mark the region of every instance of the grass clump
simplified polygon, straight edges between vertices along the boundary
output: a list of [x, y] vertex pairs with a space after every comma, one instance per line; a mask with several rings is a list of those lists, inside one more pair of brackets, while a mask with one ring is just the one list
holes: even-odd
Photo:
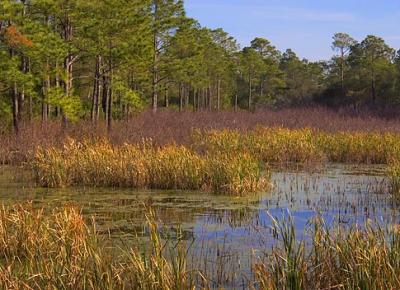
[[375, 164], [388, 164], [393, 158], [400, 158], [400, 135], [393, 133], [363, 132], [337, 132], [331, 133], [309, 129], [264, 128], [260, 127], [254, 130], [243, 132], [226, 130], [220, 131], [196, 131], [193, 135], [193, 146], [198, 150], [207, 152], [231, 154], [232, 155], [241, 152], [245, 152], [251, 155], [258, 160], [271, 163], [305, 163], [319, 161], [339, 162], [344, 163]]
[[[163, 241], [158, 233], [158, 229], [152, 214], [148, 215], [148, 225], [150, 233], [150, 240], [145, 251], [135, 247], [117, 250], [110, 240], [98, 235], [95, 228], [89, 228], [85, 223], [79, 211], [71, 207], [53, 210], [50, 214], [42, 210], [33, 210], [31, 206], [17, 205], [9, 208], [4, 207], [0, 209], [0, 285], [6, 289], [147, 289], [151, 290], [162, 289], [193, 289], [193, 282], [197, 273], [189, 270], [187, 264], [186, 251], [179, 249], [180, 245], [170, 245], [167, 241]], [[168, 258], [167, 249], [174, 252], [173, 258]]]
[[79, 212], [72, 208], [66, 208], [58, 212], [54, 211], [51, 215], [45, 214], [43, 210], [34, 210], [28, 206], [17, 205], [11, 208], [4, 207], [0, 209], [0, 283], [6, 289], [82, 289], [86, 287], [98, 287], [102, 289], [110, 289], [115, 285], [113, 279], [114, 274], [113, 270], [109, 265], [107, 255], [100, 255], [96, 236], [92, 236], [90, 231]]
[[247, 147], [253, 148], [255, 154], [260, 156], [261, 160], [266, 162], [285, 163], [289, 162], [302, 163], [323, 159], [323, 155], [319, 150], [315, 143], [313, 131], [310, 129], [306, 129], [292, 130], [280, 128], [261, 128], [261, 127], [249, 133], [248, 140], [245, 145]]
[[399, 289], [400, 285], [400, 232], [398, 226], [389, 227], [385, 230], [378, 226], [368, 223], [362, 228], [356, 226], [346, 229], [342, 227], [332, 228], [325, 226], [322, 219], [313, 223], [314, 229], [310, 237], [310, 242], [297, 241], [293, 221], [275, 222], [273, 228], [281, 243], [276, 247], [272, 251], [264, 261], [255, 264], [253, 269], [259, 289], [380, 289]]
[[137, 145], [125, 144], [121, 146], [114, 146], [106, 141], [84, 142], [80, 143], [71, 140], [61, 148], [42, 148], [37, 150], [31, 162], [37, 180], [40, 185], [46, 187], [87, 186], [123, 187], [142, 189], [210, 190], [216, 192], [237, 195], [255, 192], [265, 189], [268, 184], [263, 176], [260, 165], [256, 160], [245, 154], [240, 154], [231, 158], [222, 154], [215, 155], [211, 154], [201, 155], [182, 146], [170, 145], [158, 148], [147, 142]]
[[193, 146], [198, 150], [208, 152], [213, 152], [213, 154], [225, 154], [234, 155], [240, 152], [249, 154], [258, 160], [266, 162], [282, 163], [289, 162], [303, 162], [320, 157], [315, 145], [312, 141], [312, 131], [308, 129], [300, 130], [292, 130], [280, 128], [262, 128], [260, 127], [255, 130], [243, 133], [228, 130], [218, 131], [213, 130], [207, 132], [195, 131], [193, 135]]
[[260, 163], [248, 154], [242, 154], [244, 153], [236, 155], [223, 155], [215, 157], [211, 155], [207, 157], [207, 163], [206, 180], [205, 184], [210, 187], [213, 192], [232, 193], [236, 195], [243, 195], [249, 192], [259, 192], [267, 188], [268, 188], [268, 175], [261, 168]]
[[400, 197], [400, 161], [396, 159], [394, 159], [389, 165], [387, 169], [387, 174], [389, 178], [391, 187], [391, 192], [396, 198]]
[[328, 133], [318, 132], [317, 137], [317, 145], [329, 160], [333, 162], [358, 163], [371, 164], [389, 164], [392, 159], [400, 157], [400, 135], [391, 133], [373, 133], [355, 132], [351, 133], [347, 132]]

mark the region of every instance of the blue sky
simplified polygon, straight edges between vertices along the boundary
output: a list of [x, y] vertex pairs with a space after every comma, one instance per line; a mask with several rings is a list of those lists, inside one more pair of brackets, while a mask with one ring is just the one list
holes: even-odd
[[335, 32], [346, 32], [358, 40], [362, 40], [366, 35], [371, 34], [383, 37], [393, 48], [400, 49], [400, 0], [186, 0], [185, 4], [188, 16], [199, 20], [202, 25], [211, 28], [222, 28], [236, 38], [243, 48], [256, 36], [267, 38], [282, 51], [288, 48], [294, 49], [300, 57], [304, 57], [314, 60], [328, 59], [333, 53], [330, 47], [332, 36]]

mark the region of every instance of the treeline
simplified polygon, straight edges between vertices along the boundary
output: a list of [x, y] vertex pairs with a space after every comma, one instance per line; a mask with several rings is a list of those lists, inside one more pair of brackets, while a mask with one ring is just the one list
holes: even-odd
[[254, 110], [259, 108], [301, 105], [318, 102], [334, 106], [343, 105], [393, 105], [400, 101], [400, 56], [379, 37], [369, 36], [359, 43], [347, 34], [339, 33], [334, 36], [332, 45], [335, 55], [330, 61], [314, 62], [299, 58], [290, 48], [282, 53], [265, 38], [255, 38], [250, 46], [240, 49], [235, 39], [221, 29], [212, 30], [201, 26], [196, 20], [186, 17], [182, 0], [1, 0], [0, 5], [0, 119], [13, 125], [14, 131], [18, 133], [20, 123], [27, 120], [40, 119], [44, 122], [51, 119], [60, 119], [64, 124], [79, 119], [90, 119], [95, 123], [103, 119], [111, 129], [113, 119], [128, 118], [137, 112], [149, 108], [156, 112], [160, 107], [172, 107], [182, 110], [204, 110], [241, 109]]

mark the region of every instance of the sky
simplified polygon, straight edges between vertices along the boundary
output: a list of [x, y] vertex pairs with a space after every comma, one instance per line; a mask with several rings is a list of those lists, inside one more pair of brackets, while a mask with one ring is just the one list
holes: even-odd
[[397, 50], [400, 49], [400, 0], [186, 0], [185, 5], [188, 16], [197, 19], [201, 25], [211, 28], [222, 28], [237, 39], [241, 47], [248, 46], [251, 40], [258, 36], [266, 38], [279, 49], [283, 51], [291, 47], [298, 55], [315, 61], [328, 59], [334, 54], [331, 48], [332, 36], [337, 32], [344, 32], [349, 34], [354, 38], [359, 41], [371, 34], [383, 37], [387, 43]]

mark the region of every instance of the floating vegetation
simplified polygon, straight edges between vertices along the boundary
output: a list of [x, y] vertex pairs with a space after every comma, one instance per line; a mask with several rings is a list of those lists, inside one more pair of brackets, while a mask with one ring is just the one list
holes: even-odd
[[158, 148], [147, 142], [137, 145], [125, 144], [121, 146], [113, 146], [106, 141], [88, 142], [81, 143], [71, 140], [61, 148], [42, 148], [37, 150], [31, 163], [39, 185], [47, 187], [59, 187], [81, 185], [87, 186], [124, 187], [140, 189], [168, 189], [191, 190], [203, 190], [238, 195], [261, 191], [268, 187], [267, 178], [258, 161], [248, 154], [242, 153], [232, 156], [224, 154], [208, 154], [200, 155], [182, 146], [170, 145]]

